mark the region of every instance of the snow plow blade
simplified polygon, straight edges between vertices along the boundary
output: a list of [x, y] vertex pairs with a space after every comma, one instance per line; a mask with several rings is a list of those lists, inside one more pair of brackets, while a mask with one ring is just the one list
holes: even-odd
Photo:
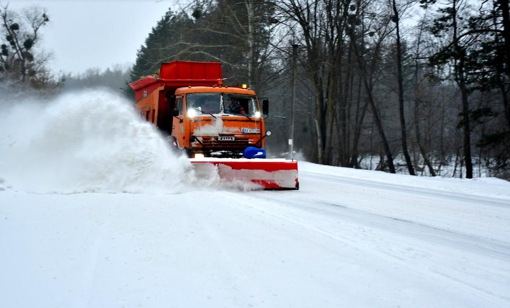
[[242, 158], [238, 159], [218, 158], [192, 158], [190, 160], [194, 167], [197, 175], [205, 174], [213, 169], [217, 172], [221, 180], [228, 181], [239, 181], [250, 182], [258, 185], [265, 189], [299, 189], [298, 172], [298, 163], [294, 159], [293, 161], [282, 159], [246, 159]]

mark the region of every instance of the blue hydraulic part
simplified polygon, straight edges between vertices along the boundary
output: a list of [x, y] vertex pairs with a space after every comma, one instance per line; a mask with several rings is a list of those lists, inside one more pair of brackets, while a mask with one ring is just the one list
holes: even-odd
[[266, 158], [266, 151], [263, 149], [258, 147], [250, 146], [244, 150], [243, 155], [246, 158], [250, 158], [248, 159], [255, 158]]

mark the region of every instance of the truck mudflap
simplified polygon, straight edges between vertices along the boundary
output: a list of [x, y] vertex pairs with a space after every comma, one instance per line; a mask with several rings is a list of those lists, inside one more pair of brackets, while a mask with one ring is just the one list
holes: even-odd
[[264, 189], [299, 189], [298, 172], [298, 164], [296, 160], [276, 159], [249, 159], [241, 158], [237, 159], [223, 158], [192, 158], [190, 160], [194, 167], [197, 177], [206, 176], [212, 172], [216, 172], [221, 180], [232, 182], [237, 181], [253, 183]]

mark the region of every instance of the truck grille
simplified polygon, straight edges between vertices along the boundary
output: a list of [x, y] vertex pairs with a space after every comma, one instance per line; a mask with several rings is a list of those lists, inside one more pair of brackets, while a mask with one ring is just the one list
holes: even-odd
[[227, 150], [240, 149], [244, 149], [249, 145], [249, 139], [245, 137], [246, 138], [238, 137], [236, 136], [235, 140], [231, 141], [232, 140], [219, 141], [217, 137], [203, 136], [205, 137], [196, 137], [201, 139], [202, 146], [199, 142], [194, 142], [194, 146], [199, 147], [203, 146], [205, 148], [213, 150]]

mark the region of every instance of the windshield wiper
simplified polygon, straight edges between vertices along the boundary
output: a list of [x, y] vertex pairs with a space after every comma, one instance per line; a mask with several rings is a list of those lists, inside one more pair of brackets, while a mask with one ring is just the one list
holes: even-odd
[[202, 111], [201, 111], [203, 115], [204, 113], [210, 115], [214, 118], [216, 119], [216, 116], [211, 113], [206, 112]]
[[216, 116], [215, 116], [211, 113], [206, 112], [202, 110], [201, 109], [200, 107], [196, 108], [198, 107], [191, 107], [191, 108], [196, 110], [200, 112], [202, 113], [200, 114], [206, 114], [210, 115], [214, 118], [217, 119]]

